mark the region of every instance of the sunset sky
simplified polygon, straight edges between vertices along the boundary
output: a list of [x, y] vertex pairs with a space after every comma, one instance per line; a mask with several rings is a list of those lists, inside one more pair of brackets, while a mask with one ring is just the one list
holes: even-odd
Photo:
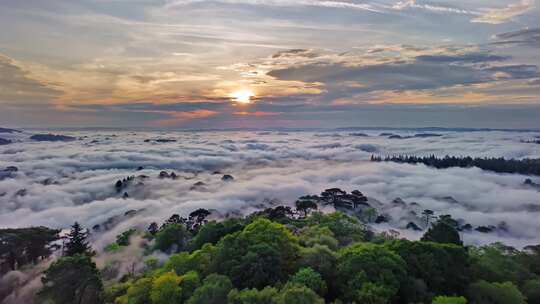
[[540, 128], [540, 10], [534, 0], [449, 0], [445, 1], [395, 0], [364, 1], [354, 0], [95, 0], [0, 0], [0, 126], [29, 127], [128, 127], [177, 129], [190, 128], [326, 128], [356, 126], [421, 127], [425, 126], [515, 128]]

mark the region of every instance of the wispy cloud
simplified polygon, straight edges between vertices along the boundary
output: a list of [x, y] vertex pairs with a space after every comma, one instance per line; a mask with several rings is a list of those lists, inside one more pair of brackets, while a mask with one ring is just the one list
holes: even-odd
[[401, 11], [401, 10], [414, 9], [423, 10], [435, 13], [444, 13], [459, 14], [475, 16], [470, 22], [477, 23], [500, 24], [511, 21], [516, 17], [522, 15], [535, 9], [535, 0], [522, 0], [517, 3], [510, 4], [505, 7], [499, 8], [463, 8], [447, 6], [413, 0], [407, 0], [403, 1], [399, 1], [390, 6], [391, 9]]
[[[511, 56], [503, 56], [484, 49], [467, 46], [452, 46], [428, 48], [412, 48], [408, 46], [378, 46], [375, 51], [371, 49], [357, 50], [353, 52], [328, 54], [324, 52], [317, 56], [306, 57], [304, 52], [290, 52], [284, 61], [280, 60], [281, 56], [274, 56], [275, 67], [271, 70], [269, 60], [265, 62], [269, 69], [268, 75], [282, 81], [301, 81], [306, 83], [321, 84], [323, 89], [319, 101], [326, 102], [347, 99], [355, 99], [359, 102], [366, 102], [375, 91], [379, 95], [394, 96], [393, 100], [399, 100], [399, 94], [403, 94], [403, 102], [414, 102], [412, 96], [423, 97], [418, 99], [417, 103], [446, 103], [454, 99], [454, 103], [476, 103], [498, 99], [489, 96], [487, 92], [480, 92], [479, 86], [497, 82], [535, 79], [540, 76], [540, 71], [536, 65], [511, 64]], [[469, 90], [453, 96], [442, 96], [438, 98], [434, 91], [453, 87]], [[520, 101], [528, 100], [534, 102], [536, 98], [524, 98], [536, 96], [534, 92], [530, 92], [525, 96], [520, 96]], [[292, 65], [286, 66], [291, 56], [299, 56]]]
[[[217, 2], [227, 4], [233, 4], [256, 5], [268, 6], [287, 7], [304, 6], [328, 8], [333, 8], [354, 9], [375, 12], [382, 12], [374, 6], [368, 3], [363, 3], [343, 1], [323, 0], [293, 0], [295, 1], [287, 0], [215, 0], [212, 2]], [[185, 5], [205, 2], [207, 0], [174, 0], [168, 2], [165, 7], [168, 8], [172, 8]]]
[[519, 16], [531, 11], [535, 8], [535, 0], [522, 0], [518, 3], [510, 4], [506, 7], [489, 9], [484, 13], [478, 17], [473, 19], [472, 22], [480, 23], [499, 24], [505, 23], [510, 21]]
[[535, 47], [540, 47], [540, 28], [526, 28], [521, 30], [503, 33], [495, 35], [496, 40], [493, 44], [512, 45], [521, 45]]
[[13, 59], [0, 54], [0, 104], [15, 104], [23, 102], [46, 103], [59, 96], [62, 92], [56, 89], [49, 83], [35, 79], [30, 73], [22, 67]]
[[139, 112], [147, 113], [151, 113], [160, 114], [170, 117], [169, 118], [154, 120], [146, 123], [146, 126], [153, 127], [180, 127], [190, 121], [193, 120], [203, 119], [218, 115], [220, 112], [206, 109], [198, 109], [191, 111], [174, 111], [152, 110], [144, 110]]
[[415, 0], [408, 0], [404, 1], [399, 1], [390, 7], [395, 10], [416, 9], [426, 10], [427, 11], [441, 13], [450, 13], [472, 15], [477, 15], [478, 13], [470, 10], [453, 7], [424, 3], [420, 3]]

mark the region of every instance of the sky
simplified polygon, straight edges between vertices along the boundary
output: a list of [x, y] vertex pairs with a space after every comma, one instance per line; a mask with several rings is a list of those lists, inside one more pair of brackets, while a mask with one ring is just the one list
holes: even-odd
[[129, 127], [169, 129], [282, 128], [330, 128], [354, 126], [419, 127], [540, 128], [540, 10], [534, 0], [456, 0], [452, 1], [388, 0], [214, 0], [80, 0], [76, 1], [0, 0], [0, 125], [16, 127]]

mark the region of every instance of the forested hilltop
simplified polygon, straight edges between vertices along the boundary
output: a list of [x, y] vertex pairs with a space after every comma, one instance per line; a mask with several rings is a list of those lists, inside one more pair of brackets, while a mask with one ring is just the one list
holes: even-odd
[[131, 247], [139, 248], [143, 253], [139, 258], [144, 266], [121, 269], [112, 263], [98, 269], [94, 261], [100, 258], [88, 243], [88, 231], [76, 223], [61, 245], [56, 241], [59, 231], [43, 227], [0, 230], [0, 253], [4, 270], [29, 268], [48, 260], [51, 253], [62, 254], [45, 271], [41, 280], [43, 285], [35, 297], [35, 303], [71, 304], [76, 303], [146, 304], [217, 303], [245, 304], [252, 303], [344, 303], [381, 304], [385, 303], [500, 304], [540, 303], [540, 246], [529, 246], [520, 251], [499, 243], [481, 247], [464, 246], [460, 238], [458, 223], [448, 214], [436, 218], [427, 216], [428, 228], [419, 242], [400, 239], [392, 232], [375, 233], [357, 218], [340, 212], [326, 214], [319, 212], [313, 196], [306, 196], [296, 201], [296, 209], [285, 206], [269, 208], [242, 218], [230, 218], [219, 221], [207, 221], [211, 212], [205, 209], [194, 210], [187, 219], [175, 214], [162, 224], [153, 223], [144, 231], [130, 229], [117, 236], [117, 241], [105, 247], [106, 254], [130, 255]]
[[433, 155], [427, 156], [402, 155], [381, 157], [372, 155], [371, 157], [371, 161], [379, 162], [383, 161], [388, 162], [415, 164], [421, 163], [427, 166], [434, 167], [440, 169], [455, 167], [467, 168], [468, 167], [477, 167], [484, 170], [500, 173], [514, 173], [528, 175], [540, 175], [540, 159], [516, 159], [494, 158], [473, 158], [469, 156], [465, 157], [447, 156], [440, 158]]

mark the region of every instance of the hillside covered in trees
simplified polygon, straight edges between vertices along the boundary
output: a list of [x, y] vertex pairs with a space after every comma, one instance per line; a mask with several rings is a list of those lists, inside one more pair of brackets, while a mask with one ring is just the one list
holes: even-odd
[[[219, 221], [207, 221], [211, 212], [200, 208], [185, 218], [175, 214], [162, 224], [153, 223], [144, 231], [130, 229], [118, 235], [116, 241], [105, 248], [105, 254], [128, 254], [133, 246], [141, 251], [141, 267], [124, 270], [112, 263], [98, 269], [94, 260], [99, 258], [88, 242], [88, 231], [76, 223], [59, 246], [59, 231], [43, 227], [0, 230], [0, 258], [5, 271], [29, 268], [54, 254], [60, 255], [44, 272], [41, 278], [42, 286], [35, 296], [35, 303], [67, 304], [76, 303], [142, 304], [223, 303], [238, 304], [261, 303], [287, 304], [308, 303], [343, 303], [382, 304], [387, 303], [482, 304], [505, 304], [540, 303], [540, 246], [528, 246], [521, 251], [498, 243], [481, 247], [463, 246], [456, 221], [447, 214], [432, 220], [420, 241], [401, 240], [391, 232], [374, 233], [359, 219], [340, 212], [322, 213], [313, 197], [307, 196], [296, 201], [296, 209], [285, 206], [269, 208], [242, 218], [230, 218]], [[322, 198], [332, 202], [331, 190]], [[357, 203], [364, 201], [357, 192]]]
[[380, 162], [382, 161], [389, 162], [416, 164], [420, 163], [430, 167], [434, 167], [440, 169], [455, 167], [467, 168], [468, 167], [477, 167], [481, 169], [501, 173], [514, 173], [528, 175], [536, 175], [540, 176], [540, 159], [516, 159], [494, 158], [478, 158], [466, 157], [446, 156], [442, 158], [439, 158], [433, 155], [429, 156], [419, 156], [399, 155], [397, 156], [389, 156], [385, 157], [375, 156], [371, 156], [371, 161]]

